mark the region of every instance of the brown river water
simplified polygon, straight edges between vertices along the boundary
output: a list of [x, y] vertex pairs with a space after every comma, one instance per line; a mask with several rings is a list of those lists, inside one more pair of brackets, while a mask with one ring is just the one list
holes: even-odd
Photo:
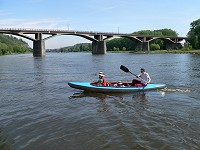
[[[42, 58], [35, 58], [30, 54], [0, 56], [0, 150], [6, 150], [10, 149], [17, 150], [136, 150], [153, 150], [157, 149], [162, 150], [195, 150], [200, 149], [200, 55], [186, 54], [140, 54], [118, 53], [108, 53], [105, 55], [93, 55], [90, 53], [47, 53], [46, 57]], [[145, 68], [152, 78], [152, 83], [163, 83], [167, 85], [167, 88], [160, 90], [122, 94], [112, 93], [91, 93], [71, 88], [66, 84], [70, 81], [86, 81], [90, 82], [98, 80], [98, 72], [103, 70], [107, 81], [131, 81], [134, 76], [119, 69], [121, 64], [125, 65], [133, 73], [138, 74], [141, 67]]]

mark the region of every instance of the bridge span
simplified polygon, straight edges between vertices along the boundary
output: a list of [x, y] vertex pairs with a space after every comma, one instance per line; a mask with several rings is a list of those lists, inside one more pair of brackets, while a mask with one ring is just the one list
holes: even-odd
[[[120, 33], [106, 32], [97, 32], [93, 31], [93, 32], [88, 31], [84, 31], [64, 30], [44, 29], [34, 29], [14, 28], [0, 28], [0, 33], [7, 34], [16, 35], [30, 40], [33, 41], [33, 56], [45, 56], [46, 52], [45, 47], [45, 40], [47, 40], [56, 36], [65, 35], [72, 35], [82, 37], [91, 41], [92, 41], [92, 54], [105, 54], [107, 49], [106, 48], [106, 40], [107, 40], [114, 37], [123, 37], [128, 38], [134, 40], [136, 40], [138, 44], [141, 48], [143, 50], [150, 50], [149, 43], [151, 41], [155, 39], [163, 39], [167, 40], [173, 45], [177, 45], [181, 41], [187, 38], [185, 37], [166, 36], [152, 35], [138, 35], [125, 33], [125, 34]], [[47, 35], [47, 37], [43, 38], [45, 37], [42, 35]]]

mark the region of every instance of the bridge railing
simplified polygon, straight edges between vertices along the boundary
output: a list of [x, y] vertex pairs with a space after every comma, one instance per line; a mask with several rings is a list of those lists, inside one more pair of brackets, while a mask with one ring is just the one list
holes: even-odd
[[55, 29], [43, 29], [27, 28], [0, 28], [0, 32], [7, 31], [13, 32], [14, 31], [19, 32], [17, 31], [24, 32], [33, 32], [31, 33], [38, 32], [44, 32], [44, 34], [48, 34], [53, 32], [54, 33], [65, 33], [82, 34], [90, 34], [95, 35], [96, 33], [96, 35], [100, 34], [106, 36], [110, 35], [123, 36], [129, 36], [146, 37], [157, 37], [174, 38], [186, 39], [188, 37], [178, 37], [172, 36], [156, 35], [138, 35], [130, 33], [123, 33], [109, 32], [93, 31], [85, 31], [71, 30]]
[[87, 33], [96, 34], [94, 33], [99, 34], [124, 34], [124, 35], [126, 34], [127, 35], [132, 33], [122, 33], [110, 32], [94, 31], [85, 31], [75, 30], [71, 30], [55, 29], [42, 29], [26, 28], [0, 28], [0, 32], [1, 30], [3, 31], [7, 30], [5, 31], [34, 31], [47, 32], [51, 31], [56, 32], [71, 32], [84, 33], [89, 34]]

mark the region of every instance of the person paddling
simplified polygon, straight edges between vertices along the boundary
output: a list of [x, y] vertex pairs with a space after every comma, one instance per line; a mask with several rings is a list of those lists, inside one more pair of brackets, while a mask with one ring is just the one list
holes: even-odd
[[144, 68], [141, 68], [141, 73], [135, 77], [139, 78], [139, 80], [133, 79], [132, 82], [132, 86], [146, 86], [149, 82], [150, 84], [151, 79], [149, 74], [146, 72]]
[[106, 86], [106, 82], [107, 83], [105, 78], [103, 72], [99, 72], [99, 74], [98, 85], [102, 86]]

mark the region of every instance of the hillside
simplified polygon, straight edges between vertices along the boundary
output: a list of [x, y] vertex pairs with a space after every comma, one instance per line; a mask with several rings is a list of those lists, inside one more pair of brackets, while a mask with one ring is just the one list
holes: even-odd
[[15, 37], [11, 36], [13, 35], [8, 35], [0, 34], [0, 55], [3, 55], [17, 53], [22, 53], [31, 52], [32, 50], [26, 42], [21, 39], [19, 39]]
[[91, 43], [81, 43], [71, 46], [65, 47], [58, 49], [49, 49], [45, 51], [49, 52], [82, 52], [91, 51], [92, 48]]

